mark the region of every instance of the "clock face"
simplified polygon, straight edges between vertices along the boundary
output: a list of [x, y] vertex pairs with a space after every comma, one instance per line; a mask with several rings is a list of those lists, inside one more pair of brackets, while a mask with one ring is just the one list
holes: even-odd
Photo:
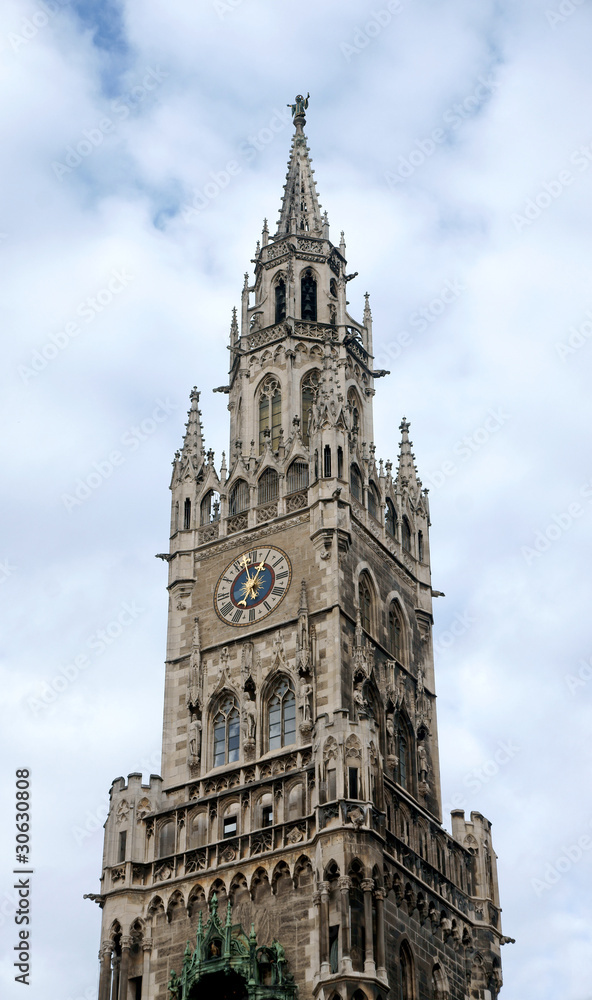
[[214, 594], [214, 607], [217, 614], [225, 623], [234, 626], [243, 626], [253, 624], [267, 617], [280, 604], [288, 590], [291, 579], [291, 563], [285, 552], [275, 547], [266, 546], [245, 551], [228, 565], [217, 582]]

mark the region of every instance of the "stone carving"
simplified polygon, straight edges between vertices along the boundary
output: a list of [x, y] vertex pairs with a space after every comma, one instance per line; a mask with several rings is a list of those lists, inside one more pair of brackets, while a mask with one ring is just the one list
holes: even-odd
[[305, 825], [297, 825], [299, 826], [292, 827], [287, 834], [286, 839], [288, 843], [293, 845], [302, 841], [305, 837]]
[[338, 754], [338, 744], [334, 737], [330, 736], [325, 741], [323, 749], [323, 759], [325, 763], [332, 759], [337, 760]]
[[165, 861], [163, 864], [155, 866], [154, 873], [154, 881], [164, 881], [169, 879], [173, 876], [174, 872], [172, 865]]
[[234, 846], [228, 845], [223, 851], [220, 856], [221, 861], [225, 863], [229, 863], [235, 860], [237, 852]]
[[302, 710], [302, 723], [310, 723], [312, 718], [312, 706], [313, 686], [303, 677], [300, 684], [300, 695]]
[[346, 760], [349, 759], [356, 758], [361, 760], [362, 755], [361, 744], [357, 736], [352, 734], [347, 737], [345, 744], [345, 754]]
[[127, 821], [130, 810], [130, 806], [126, 799], [122, 799], [117, 807], [116, 818], [116, 822], [120, 824]]
[[145, 797], [138, 802], [136, 809], [136, 818], [137, 822], [141, 821], [152, 811], [152, 807], [150, 801]]
[[122, 866], [111, 869], [111, 879], [114, 884], [120, 881], [125, 880], [125, 866]]
[[190, 723], [188, 729], [188, 762], [190, 766], [195, 767], [199, 765], [201, 753], [201, 739], [202, 723], [195, 715]]
[[191, 851], [186, 855], [185, 862], [185, 873], [188, 874], [205, 869], [207, 865], [207, 854], [205, 850]]
[[346, 806], [346, 822], [350, 822], [357, 828], [361, 827], [365, 820], [365, 812], [362, 807], [355, 805], [355, 806]]

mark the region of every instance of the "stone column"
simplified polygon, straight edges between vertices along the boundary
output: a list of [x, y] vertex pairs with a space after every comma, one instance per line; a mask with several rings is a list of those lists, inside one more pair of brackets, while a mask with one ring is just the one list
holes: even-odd
[[376, 888], [375, 893], [377, 912], [377, 973], [378, 977], [386, 980], [386, 964], [385, 954], [386, 950], [385, 943], [384, 901], [385, 895], [385, 891], [381, 888]]
[[374, 959], [374, 950], [372, 920], [372, 894], [374, 887], [374, 881], [371, 879], [364, 879], [361, 883], [361, 887], [364, 893], [365, 944], [365, 953], [364, 972], [371, 975], [376, 975], [376, 967]]
[[112, 947], [110, 942], [104, 942], [99, 953], [100, 969], [100, 975], [98, 996], [98, 1000], [109, 1000], [111, 981], [111, 953]]
[[329, 948], [329, 890], [330, 886], [329, 882], [321, 882], [319, 887], [321, 894], [321, 901], [320, 914], [321, 918], [320, 925], [320, 941], [321, 975], [330, 975]]
[[321, 929], [322, 918], [321, 911], [321, 895], [320, 891], [315, 891], [313, 894], [313, 904], [315, 905], [316, 913], [316, 924], [318, 940], [318, 949], [319, 973], [322, 960], [321, 953], [321, 942], [322, 938]]
[[122, 936], [121, 941], [122, 952], [121, 959], [119, 1000], [127, 1000], [129, 972], [131, 938], [128, 936]]
[[142, 993], [144, 997], [148, 998], [149, 994], [150, 961], [152, 946], [151, 941], [144, 941], [142, 945], [143, 955], [142, 984]]
[[118, 1000], [119, 996], [120, 968], [120, 956], [115, 957], [114, 955], [113, 962], [111, 990], [111, 996], [110, 1000]]
[[352, 971], [352, 963], [350, 953], [350, 904], [349, 893], [351, 886], [351, 880], [348, 876], [340, 878], [338, 883], [341, 894], [341, 948], [342, 970], [345, 974]]

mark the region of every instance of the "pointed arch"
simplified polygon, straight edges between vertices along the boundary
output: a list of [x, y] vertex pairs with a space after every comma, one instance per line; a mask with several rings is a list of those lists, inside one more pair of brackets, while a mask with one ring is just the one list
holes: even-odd
[[258, 480], [258, 505], [270, 503], [279, 498], [279, 475], [275, 469], [268, 467], [263, 472]]
[[353, 497], [356, 500], [361, 504], [363, 500], [362, 479], [360, 471], [356, 463], [352, 463], [350, 467], [350, 490]]
[[385, 506], [385, 528], [388, 535], [394, 539], [396, 539], [397, 514], [396, 509], [391, 499], [387, 498]]
[[375, 612], [375, 589], [368, 572], [362, 571], [359, 577], [358, 584], [358, 603], [362, 628], [370, 634], [374, 628]]
[[368, 513], [376, 520], [378, 520], [380, 500], [378, 490], [374, 482], [370, 480], [368, 487], [367, 497]]
[[176, 824], [174, 819], [168, 818], [161, 823], [158, 829], [158, 857], [161, 858], [174, 854], [175, 850]]
[[258, 390], [259, 436], [259, 454], [263, 452], [267, 438], [269, 438], [272, 450], [275, 451], [279, 448], [282, 411], [282, 401], [281, 384], [277, 376], [268, 374], [263, 380]]
[[410, 553], [412, 552], [412, 533], [409, 520], [406, 514], [404, 515], [401, 522], [401, 542], [404, 550]]
[[250, 492], [249, 487], [246, 481], [242, 479], [237, 479], [230, 490], [229, 499], [229, 516], [233, 516], [241, 513], [248, 509], [250, 505]]
[[296, 743], [296, 706], [294, 686], [290, 677], [284, 671], [279, 671], [274, 674], [272, 684], [267, 688], [266, 703], [267, 724], [266, 728], [267, 738], [267, 749], [272, 750]]
[[312, 864], [307, 855], [301, 855], [298, 859], [294, 867], [293, 879], [295, 887], [300, 887], [312, 885], [313, 877], [313, 873]]
[[284, 275], [281, 273], [276, 276], [274, 283], [274, 321], [276, 324], [282, 322], [286, 317], [286, 284]]
[[168, 902], [166, 911], [167, 921], [170, 923], [181, 916], [183, 912], [185, 903], [183, 895], [180, 890], [176, 889], [171, 895]]
[[289, 868], [286, 862], [282, 860], [277, 863], [273, 871], [271, 880], [272, 894], [274, 895], [283, 894], [282, 890], [286, 891], [293, 888], [292, 880]]
[[191, 527], [191, 500], [187, 497], [184, 502], [183, 515], [183, 526], [184, 530], [189, 530]]
[[220, 520], [220, 496], [218, 492], [211, 489], [203, 497], [200, 504], [200, 525], [202, 526]]
[[199, 911], [205, 909], [206, 903], [205, 891], [201, 884], [196, 884], [190, 890], [187, 901], [187, 912], [190, 919], [196, 916]]
[[415, 965], [412, 951], [407, 941], [403, 941], [400, 946], [399, 959], [399, 964], [401, 988], [401, 996], [402, 1000], [416, 1000], [417, 995], [416, 991], [415, 970]]
[[295, 492], [308, 488], [309, 482], [309, 467], [308, 462], [297, 457], [289, 466], [286, 479], [287, 485], [287, 494], [289, 495]]
[[301, 320], [308, 322], [316, 322], [317, 318], [317, 283], [315, 274], [312, 268], [308, 267], [302, 272], [300, 284], [301, 290]]
[[215, 767], [238, 761], [240, 752], [240, 718], [237, 699], [229, 690], [223, 690], [217, 697], [211, 714], [212, 718], [213, 767]]

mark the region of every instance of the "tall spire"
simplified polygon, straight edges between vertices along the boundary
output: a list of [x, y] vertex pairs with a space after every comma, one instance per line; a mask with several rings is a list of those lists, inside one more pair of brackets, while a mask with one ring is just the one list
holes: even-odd
[[300, 234], [306, 233], [321, 238], [323, 234], [323, 220], [320, 209], [306, 137], [303, 130], [305, 122], [305, 111], [308, 106], [308, 98], [298, 94], [295, 104], [291, 105], [295, 128], [288, 167], [276, 238], [295, 233]]
[[180, 461], [183, 469], [188, 463], [192, 464], [194, 473], [198, 471], [204, 461], [204, 452], [203, 431], [199, 406], [200, 393], [194, 385], [190, 395], [191, 404], [188, 414]]
[[412, 443], [409, 439], [409, 423], [404, 416], [399, 427], [401, 434], [401, 439], [399, 449], [399, 457], [397, 477], [401, 486], [414, 487], [421, 489], [421, 481], [418, 476], [417, 469], [415, 465], [415, 457], [412, 451]]

